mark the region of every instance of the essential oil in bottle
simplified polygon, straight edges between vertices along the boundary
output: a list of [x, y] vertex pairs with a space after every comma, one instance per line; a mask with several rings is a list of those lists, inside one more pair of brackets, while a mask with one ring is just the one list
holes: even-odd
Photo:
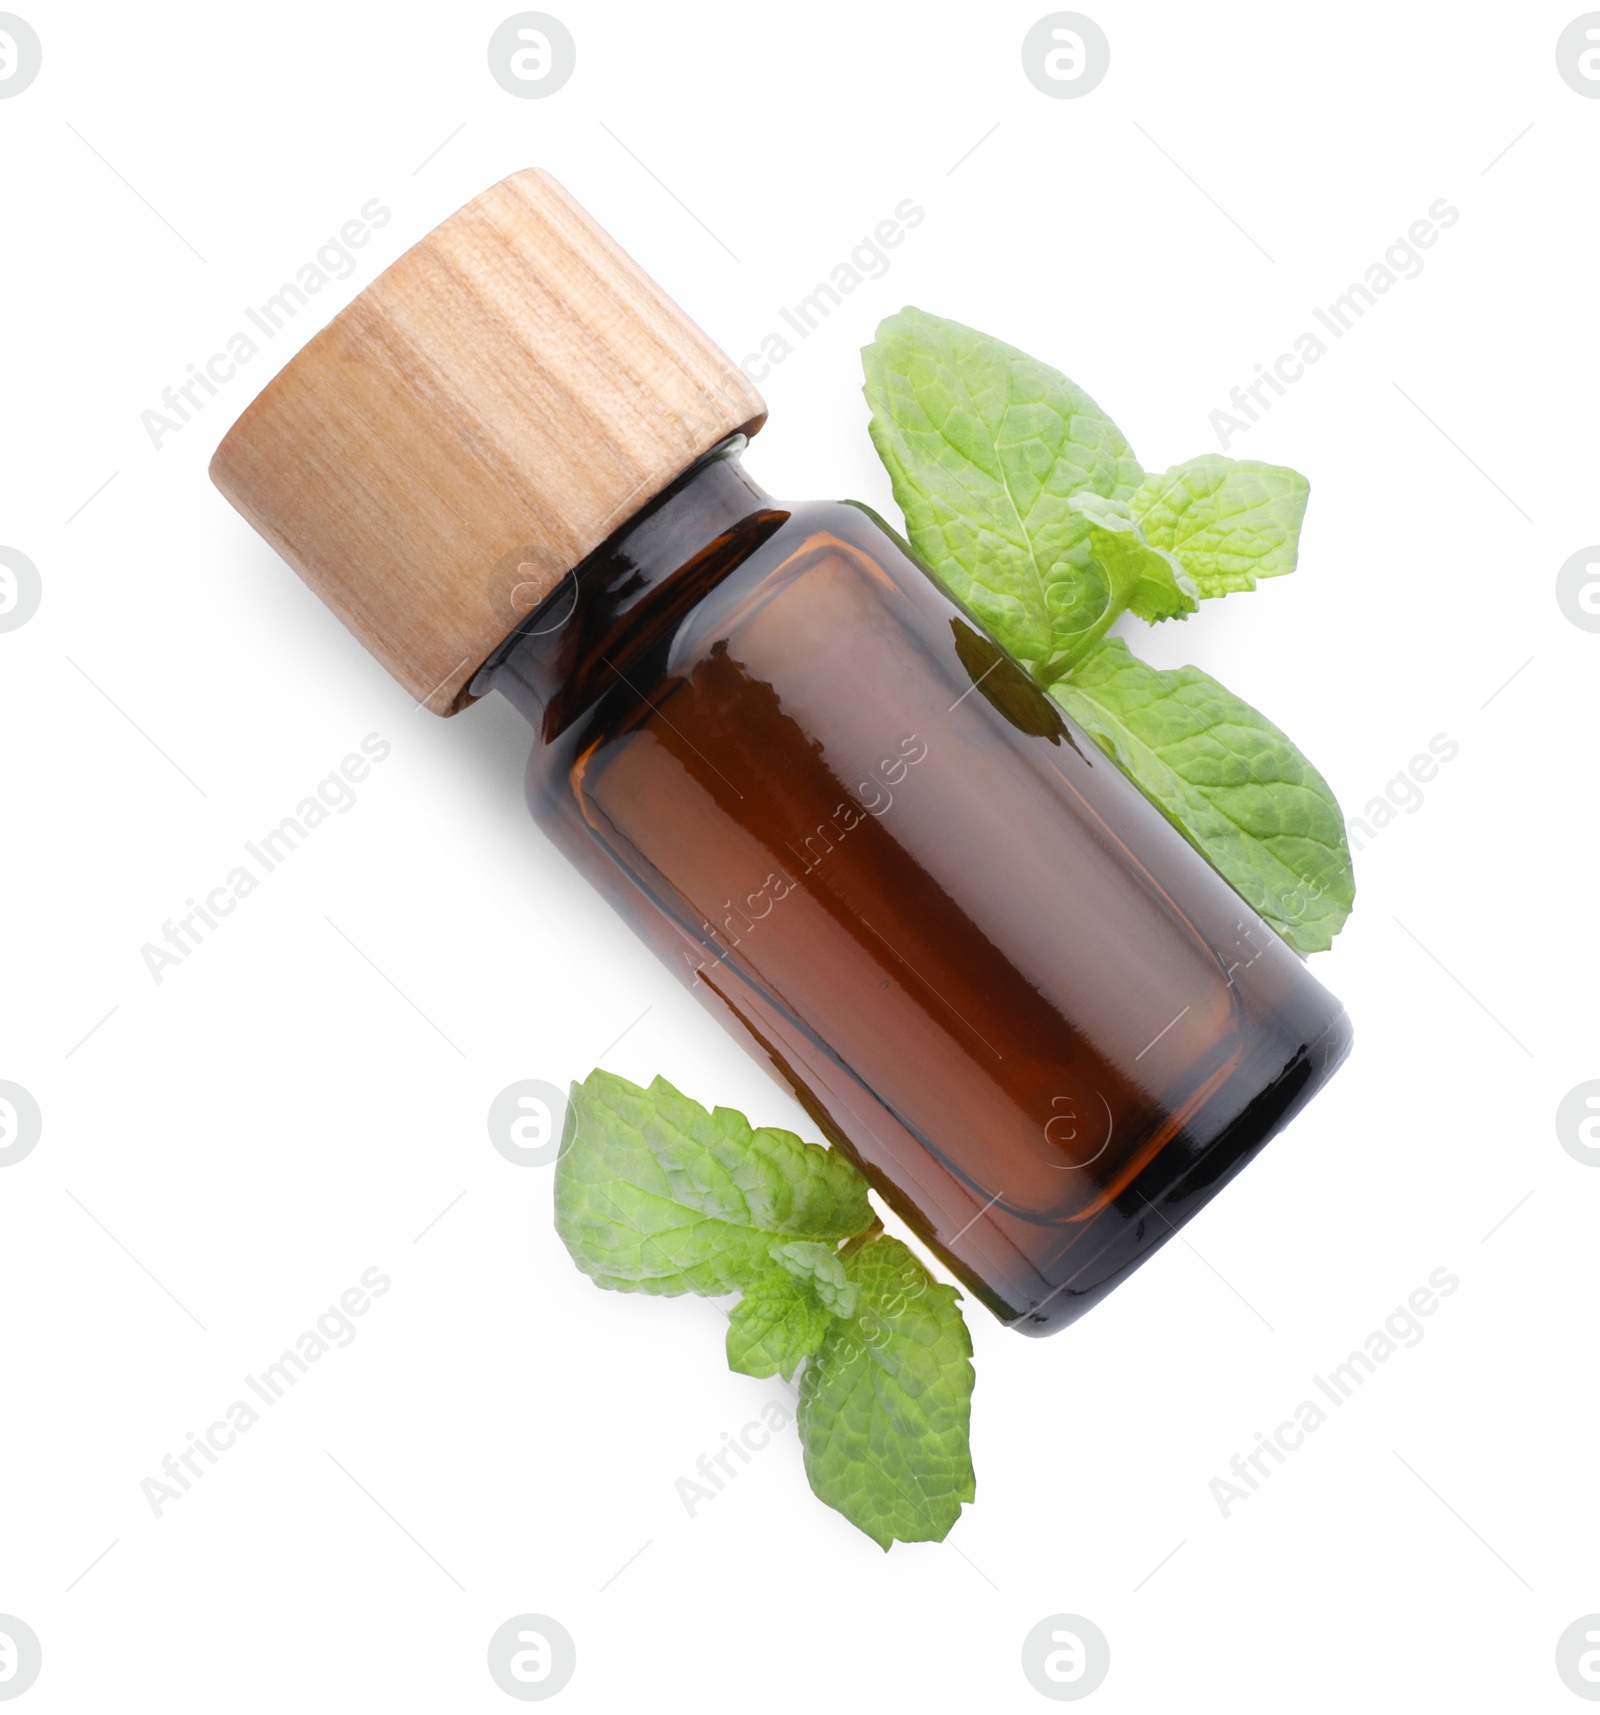
[[495, 691], [522, 710], [534, 733], [526, 796], [536, 820], [721, 1022], [772, 1071], [925, 1243], [1002, 1321], [1031, 1334], [1065, 1327], [1176, 1231], [1311, 1097], [1349, 1051], [1350, 1027], [1340, 1004], [1119, 770], [939, 587], [874, 513], [852, 503], [775, 501], [742, 469], [741, 452], [766, 412], [750, 383], [546, 174], [529, 170], [492, 187], [399, 259], [271, 382], [220, 446], [211, 470], [218, 485], [420, 702], [445, 715]]

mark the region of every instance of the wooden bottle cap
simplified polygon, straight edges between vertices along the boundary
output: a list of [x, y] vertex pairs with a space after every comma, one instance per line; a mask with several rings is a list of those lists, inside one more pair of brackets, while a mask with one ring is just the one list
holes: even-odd
[[530, 168], [495, 184], [415, 244], [304, 347], [249, 406], [216, 450], [209, 471], [219, 489], [416, 699], [440, 714], [453, 714], [471, 700], [465, 688], [480, 665], [576, 564], [703, 454], [734, 432], [755, 433], [767, 410], [747, 378], [547, 173]]

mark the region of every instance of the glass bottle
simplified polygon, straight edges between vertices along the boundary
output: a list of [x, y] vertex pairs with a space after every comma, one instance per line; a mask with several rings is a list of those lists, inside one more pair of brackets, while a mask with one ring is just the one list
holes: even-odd
[[998, 1316], [1025, 1332], [1048, 1333], [1078, 1316], [1210, 1197], [1311, 1095], [1348, 1050], [1349, 1025], [1340, 1006], [1103, 753], [986, 638], [868, 509], [843, 503], [776, 505], [740, 467], [741, 436], [717, 449], [589, 558], [484, 667], [473, 688], [503, 692], [536, 727], [527, 802], [554, 840], [746, 1046], [767, 1061], [834, 1145], [852, 1153], [885, 1199]]
[[[444, 713], [492, 690], [509, 697], [535, 728], [527, 802], [549, 835], [731, 1032], [790, 1088], [822, 1132], [859, 1162], [885, 1200], [993, 1313], [1023, 1333], [1053, 1333], [1092, 1305], [1210, 1199], [1309, 1099], [1349, 1051], [1350, 1025], [1337, 1001], [1095, 744], [949, 599], [877, 515], [853, 503], [778, 504], [745, 473], [738, 455], [764, 413], [754, 392], [726, 366], [655, 417], [665, 478], [641, 479], [619, 518], [604, 518], [605, 491], [576, 505], [595, 544], [584, 551], [516, 540], [524, 518], [499, 519], [465, 580], [450, 539], [468, 483], [453, 452], [417, 499], [417, 469], [404, 467], [388, 495], [366, 464], [404, 462], [410, 439], [452, 407], [471, 416], [473, 458], [490, 383], [480, 355], [446, 362], [416, 305], [438, 291], [438, 268], [406, 266], [466, 219], [471, 254], [497, 255], [503, 228], [576, 208], [544, 175], [524, 174], [485, 195], [398, 262], [265, 392], [218, 452], [217, 481], [413, 689], [462, 643], [462, 580], [487, 597], [487, 614], [466, 603], [466, 659], [426, 695]], [[545, 515], [576, 507], [549, 471], [560, 431], [581, 446], [569, 377], [539, 404], [555, 422], [532, 464]], [[596, 327], [628, 375], [643, 362], [608, 308], [568, 342], [590, 366]], [[386, 318], [429, 353], [409, 363], [351, 312], [387, 292]], [[419, 534], [458, 561], [412, 584]], [[549, 224], [528, 247], [544, 280], [554, 267]], [[558, 365], [542, 313], [536, 372]], [[495, 260], [482, 293], [506, 314]], [[473, 237], [470, 216], [488, 203], [493, 231]], [[388, 561], [381, 580], [351, 544]], [[462, 273], [459, 230], [444, 279]], [[596, 261], [573, 272], [580, 300]], [[506, 601], [524, 618], [505, 638]]]

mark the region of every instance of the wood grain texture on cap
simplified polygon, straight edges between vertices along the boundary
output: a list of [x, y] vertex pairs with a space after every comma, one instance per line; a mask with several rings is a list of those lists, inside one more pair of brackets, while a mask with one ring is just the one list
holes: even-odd
[[702, 454], [734, 432], [754, 433], [765, 419], [765, 405], [747, 378], [547, 173], [530, 168], [496, 184], [415, 244], [306, 345], [249, 406], [218, 448], [210, 467], [213, 482], [415, 698], [442, 715], [465, 706], [467, 681], [523, 617], [579, 562]]

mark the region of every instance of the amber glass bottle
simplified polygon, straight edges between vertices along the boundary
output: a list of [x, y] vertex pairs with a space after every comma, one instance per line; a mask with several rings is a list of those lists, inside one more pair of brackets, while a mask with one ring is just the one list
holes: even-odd
[[536, 729], [527, 800], [554, 839], [727, 1027], [791, 1089], [824, 1134], [861, 1164], [885, 1199], [996, 1315], [1026, 1333], [1050, 1333], [1082, 1313], [1198, 1210], [1326, 1080], [1349, 1048], [1349, 1024], [1337, 1002], [1108, 758], [982, 633], [870, 510], [845, 503], [778, 504], [745, 474], [738, 455], [765, 412], [749, 384], [550, 179], [528, 172], [493, 188], [412, 249], [307, 346], [247, 411], [212, 461], [217, 483], [423, 703], [448, 714], [493, 689], [513, 700]]
[[710, 455], [585, 562], [484, 669], [474, 689], [503, 691], [538, 729], [527, 777], [529, 807], [561, 847], [749, 1048], [769, 1061], [832, 1142], [856, 1157], [883, 1196], [997, 1315], [1026, 1332], [1047, 1333], [1074, 1319], [1202, 1205], [1320, 1085], [1348, 1049], [1349, 1027], [1340, 1006], [1121, 773], [957, 608], [869, 511], [847, 504], [776, 505], [741, 469], [737, 438]]

